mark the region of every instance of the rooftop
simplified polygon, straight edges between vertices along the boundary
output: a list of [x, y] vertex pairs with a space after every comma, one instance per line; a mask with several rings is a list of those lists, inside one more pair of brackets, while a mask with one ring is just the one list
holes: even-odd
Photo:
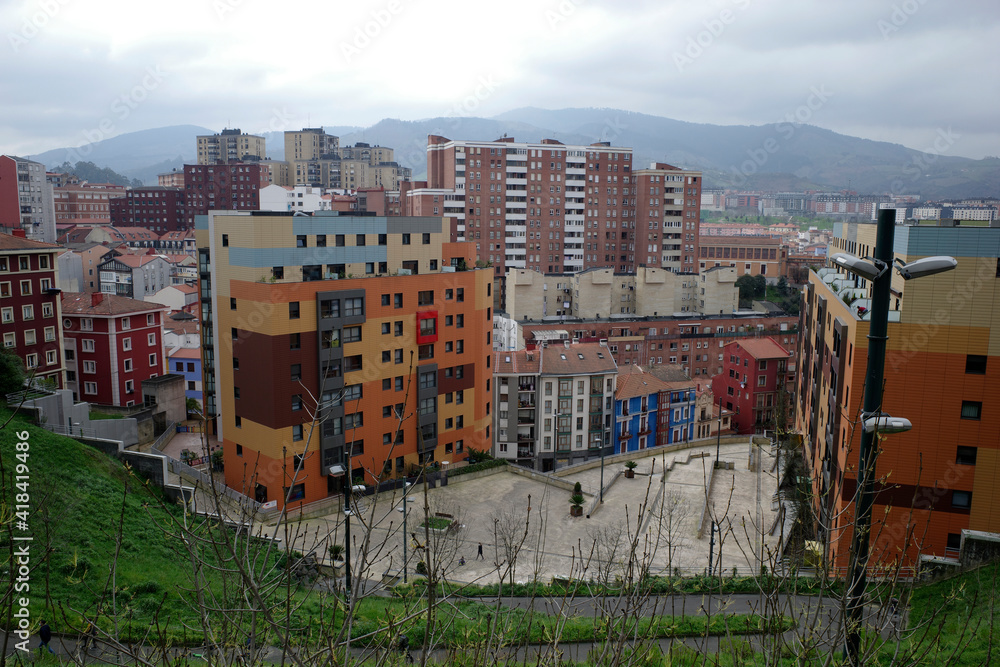
[[62, 297], [62, 311], [64, 315], [113, 316], [144, 312], [166, 311], [166, 307], [162, 305], [115, 295], [97, 293], [85, 293], [63, 292]]
[[28, 251], [51, 250], [59, 250], [59, 246], [32, 240], [10, 234], [0, 233], [0, 252], [7, 251]]
[[742, 349], [756, 359], [789, 358], [791, 353], [771, 337], [763, 337], [765, 338], [747, 339], [738, 340], [734, 343], [737, 347]]
[[616, 386], [615, 399], [624, 400], [636, 397], [646, 396], [670, 389], [667, 384], [650, 373], [646, 372], [638, 365], [621, 368], [616, 378]]

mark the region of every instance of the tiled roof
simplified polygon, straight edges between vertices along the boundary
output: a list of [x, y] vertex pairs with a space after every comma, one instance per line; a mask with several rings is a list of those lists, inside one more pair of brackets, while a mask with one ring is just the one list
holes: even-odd
[[616, 379], [616, 386], [615, 399], [624, 400], [636, 397], [646, 396], [670, 389], [667, 383], [646, 372], [639, 366], [627, 366], [618, 372]]
[[157, 259], [163, 259], [153, 255], [144, 255], [124, 254], [114, 258], [116, 260], [133, 268], [137, 268], [149, 263]]
[[200, 348], [178, 348], [168, 355], [170, 359], [201, 359], [201, 352]]
[[59, 246], [16, 236], [10, 234], [0, 233], [0, 251], [8, 251], [43, 250], [50, 249], [54, 250], [59, 249]]
[[530, 375], [538, 374], [540, 366], [540, 350], [523, 350], [514, 352], [502, 352], [497, 354], [496, 372], [505, 374], [516, 373]]
[[735, 344], [756, 359], [789, 358], [790, 354], [787, 350], [771, 337], [766, 337], [762, 338], [737, 340]]
[[139, 227], [109, 227], [109, 232], [125, 241], [156, 240], [160, 239], [158, 235], [145, 228]]
[[164, 330], [175, 334], [176, 335], [197, 334], [199, 331], [199, 324], [197, 320], [189, 320], [179, 321], [168, 318], [164, 324]]
[[647, 371], [662, 381], [669, 384], [682, 383], [686, 385], [690, 385], [694, 383], [680, 365], [673, 364], [661, 365], [651, 366]]
[[614, 373], [618, 370], [613, 356], [607, 347], [598, 343], [578, 343], [567, 345], [552, 345], [541, 349], [541, 374], [548, 375], [564, 375]]
[[162, 305], [115, 295], [103, 294], [100, 303], [93, 305], [93, 293], [83, 293], [63, 292], [62, 297], [62, 314], [98, 315], [111, 316], [142, 312], [152, 312], [167, 309]]

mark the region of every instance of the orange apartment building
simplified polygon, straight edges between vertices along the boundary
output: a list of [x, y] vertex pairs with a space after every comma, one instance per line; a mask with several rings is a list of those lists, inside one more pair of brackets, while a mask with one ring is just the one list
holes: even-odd
[[780, 238], [763, 236], [706, 236], [701, 237], [699, 252], [699, 265], [701, 271], [720, 266], [729, 266], [735, 268], [738, 276], [747, 275], [763, 275], [772, 283], [785, 273], [785, 265], [787, 250]]
[[[907, 567], [927, 557], [956, 558], [966, 530], [1000, 532], [1000, 412], [989, 396], [997, 396], [1000, 374], [1000, 229], [897, 225], [894, 245], [896, 257], [907, 262], [926, 256], [948, 254], [959, 260], [956, 270], [907, 282], [894, 274], [890, 306], [882, 412], [912, 421], [912, 431], [880, 437], [871, 554], [884, 562], [900, 558]], [[854, 428], [863, 399], [868, 347], [870, 282], [851, 274], [827, 267], [811, 273], [805, 291], [797, 353], [798, 383], [795, 395], [795, 429], [801, 436], [816, 502], [818, 538], [825, 543], [829, 562], [836, 568], [848, 567], [861, 430]], [[830, 253], [844, 252], [860, 257], [873, 255], [875, 223], [836, 223]]]
[[471, 450], [490, 448], [492, 349], [492, 271], [464, 269], [475, 262], [471, 244], [449, 242], [448, 222], [442, 218], [357, 216], [326, 213], [213, 212], [198, 220], [206, 405], [223, 445], [227, 485], [265, 502], [307, 503], [341, 492], [345, 481], [363, 479], [367, 486], [413, 473], [415, 467], [434, 462], [463, 460]]

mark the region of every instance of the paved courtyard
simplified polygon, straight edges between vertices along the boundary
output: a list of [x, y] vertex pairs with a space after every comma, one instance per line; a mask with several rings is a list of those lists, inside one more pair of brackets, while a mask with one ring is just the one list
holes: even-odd
[[[641, 566], [656, 574], [672, 568], [685, 574], [702, 573], [708, 567], [712, 520], [719, 526], [713, 549], [716, 564], [729, 574], [735, 568], [742, 573], [758, 572], [757, 555], [775, 549], [779, 536], [769, 534], [778, 514], [772, 507], [777, 472], [768, 446], [757, 471], [749, 470], [750, 437], [744, 443], [722, 445], [720, 459], [733, 467], [715, 471], [702, 531], [698, 532], [705, 509], [707, 481], [712, 474], [715, 443], [695, 446], [687, 450], [638, 458], [635, 479], [618, 478], [589, 517], [570, 517], [570, 491], [540, 477], [530, 478], [505, 471], [465, 482], [460, 475], [444, 487], [427, 490], [411, 486], [407, 531], [415, 535], [418, 548], [427, 540], [421, 524], [426, 511], [454, 516], [461, 529], [430, 537], [442, 554], [448, 578], [463, 582], [496, 582], [506, 569], [508, 542], [520, 544], [513, 580], [547, 582], [554, 577], [612, 578], [623, 572], [625, 553], [634, 545]], [[364, 498], [351, 521], [353, 567], [363, 567], [365, 578], [378, 579], [383, 573], [401, 571], [403, 560], [401, 490]], [[344, 515], [338, 511], [321, 518], [295, 520], [294, 513], [284, 524], [264, 529], [277, 532], [295, 549], [324, 557], [331, 542], [344, 543]], [[585, 512], [599, 493], [601, 472], [599, 466], [560, 477], [568, 483], [580, 482], [586, 497]], [[411, 572], [421, 556], [415, 556], [413, 537], [407, 541], [408, 563]], [[619, 463], [604, 467], [605, 485], [624, 467]], [[483, 544], [483, 559], [478, 558], [478, 544]], [[671, 468], [664, 482], [664, 467]]]

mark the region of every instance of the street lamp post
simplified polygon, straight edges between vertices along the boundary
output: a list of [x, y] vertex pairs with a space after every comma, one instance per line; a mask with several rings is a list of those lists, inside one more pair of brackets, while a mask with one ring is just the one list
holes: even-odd
[[405, 585], [408, 581], [408, 566], [407, 543], [409, 533], [407, 527], [408, 503], [414, 502], [414, 499], [405, 497], [404, 496], [402, 505], [395, 509], [403, 514], [403, 582]]
[[347, 445], [345, 445], [343, 457], [345, 470], [344, 475], [344, 504], [343, 508], [345, 519], [345, 588], [348, 601], [351, 599], [351, 569], [350, 558], [351, 544], [350, 527], [352, 480], [350, 477], [350, 453]]
[[[851, 578], [848, 584], [846, 612], [847, 616], [845, 651], [849, 664], [857, 666], [861, 664], [860, 645], [867, 577], [876, 467], [878, 452], [876, 441], [878, 431], [892, 432], [906, 429], [894, 428], [890, 418], [881, 411], [892, 274], [895, 212], [892, 208], [879, 211], [873, 262], [864, 261], [841, 253], [831, 258], [834, 263], [870, 280], [872, 285], [868, 354], [862, 413], [864, 424], [861, 435], [858, 463], [858, 487], [851, 554]], [[896, 267], [904, 279], [916, 278], [953, 269], [958, 263], [951, 257], [929, 257]]]
[[722, 397], [720, 395], [719, 400], [719, 424], [717, 432], [717, 444], [715, 462], [714, 468], [718, 468], [720, 457], [721, 438], [721, 434], [723, 419]]

